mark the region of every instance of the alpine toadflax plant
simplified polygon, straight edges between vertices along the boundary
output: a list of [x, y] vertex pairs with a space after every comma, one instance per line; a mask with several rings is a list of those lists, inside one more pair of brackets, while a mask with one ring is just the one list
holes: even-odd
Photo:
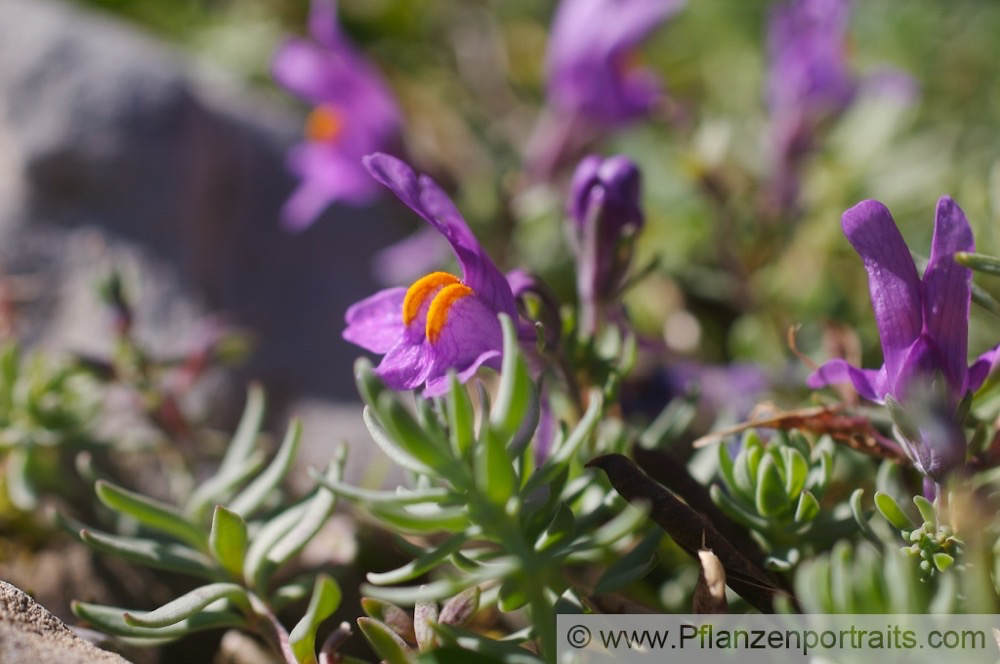
[[330, 203], [341, 202], [357, 205], [368, 203], [378, 195], [378, 188], [361, 166], [362, 157], [373, 152], [391, 149], [398, 141], [401, 125], [401, 115], [394, 98], [375, 67], [353, 48], [339, 28], [335, 0], [313, 0], [309, 21], [310, 39], [291, 38], [277, 51], [272, 64], [273, 76], [281, 86], [314, 106], [306, 122], [305, 139], [288, 154], [288, 167], [300, 180], [300, 184], [282, 209], [282, 219], [287, 227], [298, 230], [310, 225]]
[[884, 357], [884, 365], [878, 370], [859, 369], [838, 358], [825, 363], [808, 378], [809, 387], [817, 388], [834, 383], [851, 383], [863, 398], [880, 403], [907, 405], [933, 396], [932, 408], [942, 417], [922, 418], [915, 430], [901, 433], [904, 448], [920, 470], [934, 479], [964, 461], [965, 438], [954, 418], [956, 407], [966, 394], [979, 388], [988, 374], [995, 349], [984, 354], [969, 367], [967, 355], [972, 271], [954, 261], [954, 253], [974, 251], [973, 235], [967, 217], [949, 196], [938, 201], [929, 262], [922, 279], [889, 210], [879, 201], [863, 201], [843, 214], [843, 231], [863, 261], [868, 274], [870, 294]]
[[454, 252], [463, 273], [462, 279], [445, 272], [434, 272], [417, 280], [408, 288], [388, 288], [348, 308], [343, 338], [368, 350], [385, 355], [375, 372], [392, 389], [413, 389], [425, 384], [424, 394], [432, 397], [448, 390], [448, 371], [454, 369], [463, 383], [483, 365], [499, 371], [503, 345], [498, 313], [506, 313], [516, 322], [517, 312], [514, 296], [506, 278], [489, 258], [448, 196], [427, 176], [418, 176], [404, 162], [384, 154], [365, 157], [364, 165], [375, 179], [390, 189], [408, 206], [445, 237]]

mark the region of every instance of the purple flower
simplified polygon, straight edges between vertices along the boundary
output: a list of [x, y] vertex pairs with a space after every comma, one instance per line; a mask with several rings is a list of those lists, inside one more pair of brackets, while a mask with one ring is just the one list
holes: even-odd
[[849, 68], [847, 54], [847, 34], [849, 14], [848, 0], [793, 0], [778, 7], [771, 13], [768, 28], [770, 67], [766, 85], [767, 101], [770, 108], [772, 141], [775, 154], [779, 203], [786, 208], [797, 196], [798, 185], [795, 172], [801, 159], [812, 150], [816, 131], [825, 123], [839, 115], [854, 99], [859, 84]]
[[440, 233], [451, 246], [463, 271], [462, 279], [443, 272], [434, 272], [419, 279], [408, 288], [389, 288], [353, 305], [346, 312], [345, 339], [375, 353], [385, 355], [375, 371], [390, 388], [401, 390], [425, 386], [424, 395], [433, 397], [448, 390], [448, 371], [454, 369], [463, 383], [483, 365], [499, 370], [502, 351], [502, 333], [497, 314], [505, 313], [518, 321], [514, 296], [508, 281], [486, 254], [448, 196], [427, 176], [418, 176], [402, 161], [385, 154], [376, 154], [364, 158], [364, 164], [371, 176], [394, 192], [402, 201]]
[[645, 115], [661, 94], [661, 87], [653, 72], [635, 65], [635, 50], [646, 37], [683, 6], [683, 0], [563, 0], [554, 17], [546, 59], [547, 89], [549, 101], [562, 113], [582, 116], [602, 125], [615, 127]]
[[336, 12], [336, 0], [313, 0], [309, 22], [310, 39], [292, 38], [280, 47], [272, 62], [272, 74], [281, 86], [315, 106], [305, 123], [306, 140], [293, 148], [288, 155], [288, 168], [302, 180], [282, 210], [282, 222], [291, 229], [299, 230], [311, 224], [329, 204], [338, 201], [356, 205], [366, 204], [378, 195], [378, 188], [361, 166], [363, 155], [390, 148], [398, 140], [401, 124], [400, 112], [392, 95], [375, 68], [356, 51], [339, 29]]
[[571, 239], [577, 258], [577, 287], [582, 311], [581, 326], [586, 333], [594, 333], [602, 307], [616, 300], [631, 260], [631, 241], [645, 222], [640, 206], [641, 186], [640, 172], [632, 160], [624, 156], [615, 156], [605, 159], [595, 156], [589, 156], [582, 160], [574, 173], [567, 209], [571, 222]]
[[[954, 252], [975, 250], [972, 232], [964, 213], [947, 195], [938, 201], [929, 263], [921, 280], [909, 251], [887, 208], [878, 201], [863, 201], [844, 213], [842, 226], [846, 237], [861, 257], [868, 273], [870, 294], [884, 357], [884, 365], [878, 370], [859, 369], [838, 358], [822, 365], [806, 381], [810, 387], [817, 388], [834, 383], [851, 383], [863, 398], [880, 403], [897, 401], [919, 417], [920, 436], [904, 435], [907, 452], [925, 474], [936, 477], [964, 460], [965, 440], [954, 418], [955, 409], [966, 394], [979, 388], [987, 377], [996, 349], [986, 352], [969, 367], [967, 353], [972, 271], [953, 261]], [[914, 406], [929, 406], [934, 417], [923, 417]]]
[[574, 159], [604, 132], [616, 129], [648, 114], [662, 95], [662, 87], [655, 73], [639, 65], [635, 54], [642, 41], [684, 5], [684, 0], [563, 0], [555, 12], [547, 50], [545, 67], [548, 109], [543, 115], [528, 146], [529, 169], [543, 177], [549, 177], [563, 164]]

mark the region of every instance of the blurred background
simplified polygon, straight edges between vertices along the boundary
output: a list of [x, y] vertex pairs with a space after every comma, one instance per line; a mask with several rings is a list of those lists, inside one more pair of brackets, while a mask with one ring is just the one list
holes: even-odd
[[[332, 206], [304, 232], [288, 233], [278, 225], [278, 211], [296, 183], [282, 163], [311, 109], [276, 85], [269, 74], [272, 57], [285, 38], [306, 33], [306, 0], [6, 0], [0, 4], [0, 203], [4, 238], [0, 251], [7, 332], [29, 341], [83, 353], [108, 353], [108, 315], [97, 302], [94, 285], [111, 269], [123, 270], [137, 310], [137, 332], [165, 352], [183, 352], [215, 323], [245, 330], [253, 346], [249, 357], [202, 396], [231, 419], [247, 378], [263, 380], [281, 412], [294, 407], [328, 423], [305, 431], [347, 437], [358, 428], [354, 402], [351, 363], [359, 351], [340, 339], [344, 309], [388, 282], [373, 271], [372, 255], [418, 228], [416, 217], [387, 199], [365, 207]], [[754, 362], [796, 378], [806, 372], [787, 348], [787, 329], [800, 324], [799, 348], [819, 361], [830, 355], [832, 329], [850, 330], [867, 367], [881, 360], [861, 266], [839, 230], [842, 211], [866, 197], [888, 204], [915, 254], [927, 254], [936, 199], [947, 192], [972, 220], [980, 250], [996, 252], [1000, 191], [999, 4], [979, 1], [853, 4], [846, 57], [859, 89], [850, 106], [823, 127], [820, 141], [802, 165], [795, 210], [767, 218], [759, 204], [770, 176], [766, 98], [768, 2], [693, 1], [644, 42], [637, 59], [660, 75], [670, 101], [651, 118], [615, 132], [594, 149], [628, 154], [642, 166], [647, 224], [639, 241], [637, 265], [654, 264], [649, 276], [630, 291], [627, 305], [638, 327], [657, 343], [639, 374], [684, 357], [705, 362]], [[541, 274], [566, 302], [574, 298], [572, 263], [563, 235], [566, 173], [539, 184], [523, 176], [523, 155], [545, 101], [543, 61], [554, 4], [523, 0], [469, 1], [341, 0], [339, 10], [344, 32], [381, 71], [404, 111], [404, 146], [415, 166], [443, 183], [502, 268], [525, 267]], [[976, 353], [995, 343], [996, 318], [977, 308], [969, 351]]]

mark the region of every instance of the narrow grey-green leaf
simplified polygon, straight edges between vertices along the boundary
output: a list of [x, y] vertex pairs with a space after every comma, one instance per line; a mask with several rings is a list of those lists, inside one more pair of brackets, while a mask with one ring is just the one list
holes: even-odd
[[322, 474], [311, 468], [310, 474], [314, 480], [330, 489], [333, 493], [354, 503], [367, 504], [384, 504], [401, 506], [425, 503], [434, 503], [439, 504], [454, 495], [446, 489], [434, 487], [416, 490], [378, 491], [359, 488], [345, 482], [333, 482], [324, 478]]
[[760, 516], [751, 512], [729, 495], [718, 484], [713, 484], [709, 489], [710, 496], [714, 503], [728, 516], [750, 528], [760, 531], [765, 532], [769, 529], [769, 522]]
[[778, 516], [789, 511], [789, 498], [785, 492], [784, 483], [773, 458], [770, 454], [765, 454], [758, 466], [755, 500], [755, 507], [762, 516], [769, 517]]
[[403, 449], [389, 434], [379, 421], [369, 405], [363, 409], [363, 419], [372, 439], [381, 450], [396, 464], [415, 473], [426, 475], [435, 475], [434, 470]]
[[202, 551], [207, 550], [207, 537], [200, 528], [186, 519], [175, 507], [114, 485], [104, 480], [99, 480], [95, 486], [95, 491], [101, 502], [111, 509], [131, 517], [152, 529], [175, 536]]
[[387, 626], [376, 620], [366, 617], [357, 618], [359, 627], [377, 654], [389, 664], [414, 664], [415, 660], [407, 644]]
[[396, 569], [387, 572], [377, 573], [372, 572], [367, 574], [367, 580], [371, 583], [378, 585], [388, 585], [408, 581], [429, 572], [445, 561], [455, 552], [459, 550], [469, 538], [463, 533], [458, 533], [450, 537], [437, 546], [429, 549], [417, 558]]
[[[243, 577], [247, 582], [257, 579], [265, 565], [266, 555], [303, 517], [309, 505], [308, 500], [303, 500], [282, 512], [263, 525], [251, 538], [244, 561]], [[257, 588], [263, 592], [264, 588]]]
[[801, 491], [804, 489], [809, 470], [808, 460], [794, 447], [786, 446], [781, 448], [781, 455], [785, 470], [785, 491], [787, 496], [792, 500], [797, 499]]
[[663, 530], [658, 529], [648, 534], [630, 551], [609, 566], [595, 584], [594, 593], [599, 595], [617, 591], [629, 584], [642, 578], [655, 566], [657, 558], [656, 551], [663, 534]]
[[483, 495], [495, 506], [503, 506], [515, 493], [518, 483], [512, 460], [508, 456], [505, 441], [491, 429], [486, 431], [484, 436], [477, 446], [475, 452], [475, 473], [477, 489]]
[[736, 482], [734, 474], [734, 462], [729, 450], [729, 445], [723, 442], [718, 445], [718, 456], [719, 472], [728, 489], [731, 491], [736, 491]]
[[158, 628], [172, 625], [190, 617], [212, 603], [224, 599], [240, 603], [248, 602], [247, 591], [241, 586], [231, 583], [215, 583], [200, 587], [150, 612], [133, 614], [128, 612], [123, 613], [123, 619], [126, 624], [139, 627]]
[[[254, 579], [255, 587], [262, 590], [266, 587], [266, 582], [271, 573], [299, 552], [312, 537], [320, 530], [332, 511], [337, 498], [326, 486], [319, 486], [309, 501], [301, 517], [266, 553], [264, 563], [258, 567]], [[332, 461], [327, 472], [327, 478], [335, 481], [340, 479], [343, 461], [342, 457]]]
[[803, 490], [800, 495], [794, 517], [795, 523], [804, 524], [812, 521], [820, 514], [820, 505], [816, 498], [807, 490]]
[[355, 361], [354, 366], [356, 385], [363, 400], [369, 407], [374, 407], [377, 402], [378, 397], [386, 390], [386, 387], [375, 373], [371, 361], [365, 357], [360, 357]]
[[564, 464], [572, 458], [591, 435], [596, 427], [603, 413], [603, 396], [600, 390], [594, 388], [588, 394], [589, 403], [587, 409], [580, 421], [562, 444], [555, 450], [549, 463], [556, 465]]
[[438, 607], [436, 602], [427, 600], [416, 602], [414, 609], [414, 630], [417, 646], [420, 651], [425, 651], [433, 649], [436, 646], [437, 636], [432, 626], [438, 622]]
[[236, 431], [228, 447], [217, 474], [222, 475], [227, 475], [231, 473], [248, 459], [254, 449], [263, 419], [266, 403], [263, 389], [259, 384], [254, 383], [249, 386], [247, 401]]
[[[407, 611], [391, 602], [371, 597], [361, 597], [361, 604], [363, 609], [368, 616], [383, 623], [408, 643], [416, 643], [415, 628], [413, 620]], [[427, 600], [417, 600], [418, 603]]]
[[1000, 275], [1000, 258], [989, 255], [971, 252], [960, 251], [955, 253], [953, 257], [956, 262], [968, 268], [988, 274], [996, 275]]
[[603, 546], [614, 544], [624, 537], [633, 533], [645, 523], [648, 517], [649, 511], [648, 503], [640, 505], [629, 503], [616, 517], [593, 532], [589, 540], [590, 545]]
[[445, 450], [441, 442], [428, 435], [399, 400], [396, 394], [387, 391], [380, 396], [377, 402], [377, 410], [380, 420], [395, 442], [407, 454], [434, 471], [452, 479], [449, 472], [456, 464], [450, 456], [450, 450]]
[[306, 613], [289, 634], [289, 642], [293, 652], [299, 662], [303, 664], [312, 664], [317, 661], [315, 643], [316, 631], [320, 624], [335, 612], [339, 606], [342, 596], [341, 590], [337, 582], [327, 575], [322, 574], [317, 577], [313, 592]]
[[749, 450], [745, 445], [737, 455], [733, 463], [733, 484], [730, 488], [746, 502], [751, 503], [755, 502], [755, 480], [751, 474], [749, 464]]
[[915, 526], [912, 521], [903, 511], [895, 500], [888, 494], [879, 491], [875, 493], [874, 501], [877, 509], [893, 526], [900, 530], [911, 529]]
[[290, 423], [282, 443], [268, 468], [262, 473], [228, 504], [229, 509], [246, 518], [250, 517], [265, 501], [272, 491], [278, 488], [281, 482], [290, 470], [298, 452], [302, 429], [301, 420], [293, 419]]
[[239, 514], [220, 505], [215, 508], [209, 540], [211, 550], [215, 558], [224, 569], [235, 579], [242, 579], [242, 573], [248, 542], [247, 524]]
[[466, 507], [440, 507], [430, 504], [424, 504], [409, 506], [381, 505], [370, 505], [371, 512], [388, 524], [407, 532], [419, 533], [440, 531], [459, 532], [463, 531], [469, 526], [469, 517]]
[[38, 504], [38, 498], [37, 493], [30, 479], [30, 472], [29, 468], [31, 451], [22, 447], [16, 446], [9, 451], [6, 461], [6, 491], [11, 504], [23, 511], [32, 511]]
[[108, 534], [88, 529], [84, 529], [78, 532], [80, 539], [96, 550], [123, 558], [149, 567], [212, 580], [222, 577], [222, 573], [209, 557], [195, 550], [180, 544], [159, 542], [154, 540]]
[[937, 512], [932, 503], [923, 496], [918, 495], [913, 497], [913, 502], [917, 508], [921, 516], [925, 522], [930, 523], [935, 529], [938, 524]]
[[864, 489], [858, 488], [850, 496], [849, 502], [855, 522], [857, 523], [863, 535], [881, 550], [881, 542], [878, 537], [872, 529], [867, 517], [862, 507], [862, 500]]
[[452, 450], [456, 458], [467, 458], [476, 438], [475, 429], [475, 414], [472, 402], [466, 389], [459, 381], [455, 372], [451, 371], [449, 375], [450, 390], [446, 398], [446, 408], [448, 420], [449, 436]]
[[541, 551], [549, 550], [571, 540], [576, 533], [576, 521], [573, 513], [566, 503], [560, 502], [559, 506], [551, 521], [536, 543], [536, 550]]
[[[539, 664], [544, 661], [536, 655], [514, 643], [492, 639], [467, 630], [444, 624], [439, 622], [434, 628], [445, 643], [452, 644], [472, 653], [485, 656], [497, 658], [505, 664]], [[472, 662], [472, 656], [468, 659]]]
[[512, 437], [528, 411], [533, 393], [533, 387], [527, 367], [521, 354], [514, 323], [508, 315], [502, 313], [499, 317], [503, 334], [503, 356], [501, 370], [501, 377], [496, 401], [490, 417], [491, 426], [494, 431], [505, 444]]
[[126, 624], [123, 619], [126, 609], [115, 607], [110, 607], [74, 601], [71, 606], [73, 613], [82, 620], [97, 627], [104, 632], [118, 636], [141, 639], [175, 639], [196, 632], [227, 627], [248, 627], [245, 618], [237, 613], [229, 611], [204, 611], [167, 627], [157, 628], [142, 627]]
[[522, 576], [512, 576], [504, 580], [500, 587], [498, 597], [498, 606], [502, 612], [510, 612], [515, 611], [525, 606], [530, 600], [528, 593], [524, 586], [524, 582]]
[[184, 514], [191, 522], [200, 523], [207, 517], [207, 513], [214, 505], [227, 502], [230, 496], [258, 472], [263, 465], [265, 457], [261, 451], [254, 451], [244, 460], [225, 473], [220, 472], [197, 487], [185, 503]]

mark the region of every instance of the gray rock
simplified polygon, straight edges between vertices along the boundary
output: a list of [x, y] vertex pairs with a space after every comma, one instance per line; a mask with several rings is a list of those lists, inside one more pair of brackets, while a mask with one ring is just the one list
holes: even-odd
[[63, 664], [129, 664], [127, 660], [116, 654], [102, 650], [81, 639], [63, 623], [21, 590], [5, 581], [0, 581], [0, 662], [7, 664], [38, 664], [44, 662], [59, 662]]
[[0, 270], [27, 277], [32, 286], [22, 305], [22, 329], [53, 346], [108, 350], [108, 324], [91, 294], [93, 281], [106, 263], [124, 256], [140, 280], [139, 332], [155, 347], [176, 345], [205, 312], [218, 312], [251, 331], [259, 345], [243, 376], [261, 379], [278, 407], [300, 397], [355, 399], [350, 367], [359, 351], [339, 338], [346, 307], [377, 289], [369, 274], [370, 255], [403, 232], [386, 219], [386, 208], [332, 210], [305, 232], [293, 235], [278, 228], [277, 212], [294, 184], [283, 168], [284, 152], [300, 133], [300, 118], [217, 72], [205, 76], [204, 68], [127, 25], [54, 0], [3, 0], [0, 4], [0, 192], [9, 199], [0, 206]]

